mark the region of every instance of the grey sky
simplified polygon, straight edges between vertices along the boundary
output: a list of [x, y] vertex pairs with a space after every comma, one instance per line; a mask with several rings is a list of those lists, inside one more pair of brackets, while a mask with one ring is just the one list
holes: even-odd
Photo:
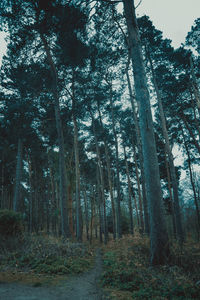
[[[145, 14], [149, 16], [156, 28], [163, 32], [164, 36], [172, 40], [172, 45], [175, 47], [179, 47], [185, 40], [186, 35], [190, 30], [194, 22], [194, 20], [200, 17], [200, 0], [142, 0], [142, 2], [137, 9], [137, 15], [141, 16]], [[5, 34], [0, 32], [0, 62], [2, 56], [5, 52], [6, 46], [4, 39]], [[134, 3], [137, 5], [138, 0]]]
[[[185, 42], [185, 38], [188, 32], [190, 31], [195, 19], [200, 18], [200, 0], [143, 0], [137, 10], [137, 15], [141, 16], [145, 14], [149, 16], [152, 21], [155, 27], [163, 32], [164, 37], [172, 40], [172, 45], [176, 48], [180, 46], [180, 44]], [[135, 5], [136, 5], [139, 0], [135, 0]]]

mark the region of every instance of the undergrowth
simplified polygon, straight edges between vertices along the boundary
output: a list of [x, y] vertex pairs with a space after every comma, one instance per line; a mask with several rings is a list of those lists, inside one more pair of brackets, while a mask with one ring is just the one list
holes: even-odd
[[181, 251], [176, 243], [172, 247], [172, 259], [171, 264], [158, 267], [149, 267], [149, 242], [147, 238], [143, 238], [138, 235], [134, 237], [128, 236], [116, 241], [111, 241], [104, 249], [104, 270], [101, 281], [106, 290], [110, 292], [112, 299], [122, 299], [126, 300], [133, 299], [157, 299], [161, 300], [174, 299], [172, 300], [181, 299], [200, 299], [200, 245], [189, 241]]
[[25, 277], [29, 277], [38, 278], [40, 283], [42, 280], [42, 275], [55, 278], [55, 276], [72, 275], [81, 273], [86, 271], [93, 266], [93, 249], [81, 243], [77, 243], [70, 241], [64, 241], [61, 239], [45, 236], [30, 236], [24, 238], [20, 248], [13, 245], [13, 250], [8, 250], [1, 248], [0, 257], [0, 268], [2, 272], [0, 272], [0, 281], [24, 281]]

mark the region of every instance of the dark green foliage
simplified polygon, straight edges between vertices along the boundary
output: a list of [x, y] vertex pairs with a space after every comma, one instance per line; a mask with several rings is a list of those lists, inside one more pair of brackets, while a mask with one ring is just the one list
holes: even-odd
[[23, 232], [23, 228], [22, 217], [20, 214], [10, 210], [0, 210], [0, 235], [4, 237], [13, 237], [20, 236]]

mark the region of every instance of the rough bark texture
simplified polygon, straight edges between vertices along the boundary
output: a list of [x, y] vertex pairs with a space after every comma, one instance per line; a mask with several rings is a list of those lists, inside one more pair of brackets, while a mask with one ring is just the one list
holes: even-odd
[[16, 173], [15, 189], [14, 192], [13, 206], [13, 210], [15, 211], [19, 211], [20, 202], [19, 204], [20, 198], [20, 184], [21, 180], [22, 166], [22, 141], [20, 137], [18, 140], [17, 158]]
[[153, 128], [152, 114], [151, 113], [150, 102], [145, 71], [142, 54], [141, 43], [139, 36], [139, 32], [137, 24], [134, 6], [132, 0], [123, 0], [125, 16], [128, 29], [129, 43], [131, 54], [135, 87], [137, 101], [139, 106], [140, 128], [142, 143], [144, 165], [145, 179], [148, 201], [149, 205], [150, 223], [151, 256], [151, 264], [162, 264], [167, 262], [169, 255], [169, 241], [164, 218], [162, 198], [162, 193], [161, 189], [159, 171], [155, 140]]

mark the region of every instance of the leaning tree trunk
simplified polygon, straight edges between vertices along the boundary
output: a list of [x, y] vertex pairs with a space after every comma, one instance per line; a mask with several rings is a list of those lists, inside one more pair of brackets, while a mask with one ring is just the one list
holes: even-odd
[[182, 245], [184, 240], [184, 235], [182, 223], [181, 211], [179, 202], [178, 189], [178, 184], [175, 170], [174, 161], [169, 139], [166, 123], [160, 92], [157, 84], [156, 77], [154, 69], [152, 60], [150, 55], [151, 54], [146, 51], [147, 57], [150, 63], [150, 65], [152, 76], [154, 86], [158, 103], [159, 115], [160, 115], [161, 125], [163, 136], [165, 140], [165, 146], [166, 152], [168, 156], [170, 170], [172, 186], [173, 188], [173, 201], [175, 220], [177, 236], [180, 244]]
[[59, 150], [59, 166], [60, 188], [60, 196], [61, 218], [61, 227], [62, 235], [65, 237], [70, 237], [71, 233], [70, 235], [68, 220], [68, 210], [67, 187], [67, 178], [65, 161], [64, 146], [64, 142], [63, 131], [60, 112], [60, 108], [58, 90], [58, 79], [56, 67], [53, 60], [48, 43], [44, 36], [44, 35], [41, 34], [41, 39], [43, 43], [47, 58], [50, 68], [53, 82], [52, 87], [53, 94], [54, 98], [54, 105], [56, 124], [58, 140]]
[[140, 128], [142, 144], [144, 164], [145, 180], [149, 205], [150, 223], [151, 256], [151, 264], [162, 264], [166, 263], [169, 257], [169, 241], [164, 218], [164, 212], [160, 179], [158, 162], [156, 150], [155, 136], [154, 136], [152, 115], [151, 112], [149, 94], [147, 86], [147, 82], [143, 60], [141, 43], [139, 35], [139, 31], [136, 18], [134, 5], [132, 0], [123, 0], [125, 16], [127, 24], [128, 30], [129, 43], [131, 54], [136, 96], [137, 101], [139, 106]]
[[13, 210], [15, 211], [19, 211], [20, 203], [20, 185], [21, 181], [22, 167], [22, 141], [20, 137], [18, 140], [17, 158], [16, 173], [14, 196], [13, 201]]

